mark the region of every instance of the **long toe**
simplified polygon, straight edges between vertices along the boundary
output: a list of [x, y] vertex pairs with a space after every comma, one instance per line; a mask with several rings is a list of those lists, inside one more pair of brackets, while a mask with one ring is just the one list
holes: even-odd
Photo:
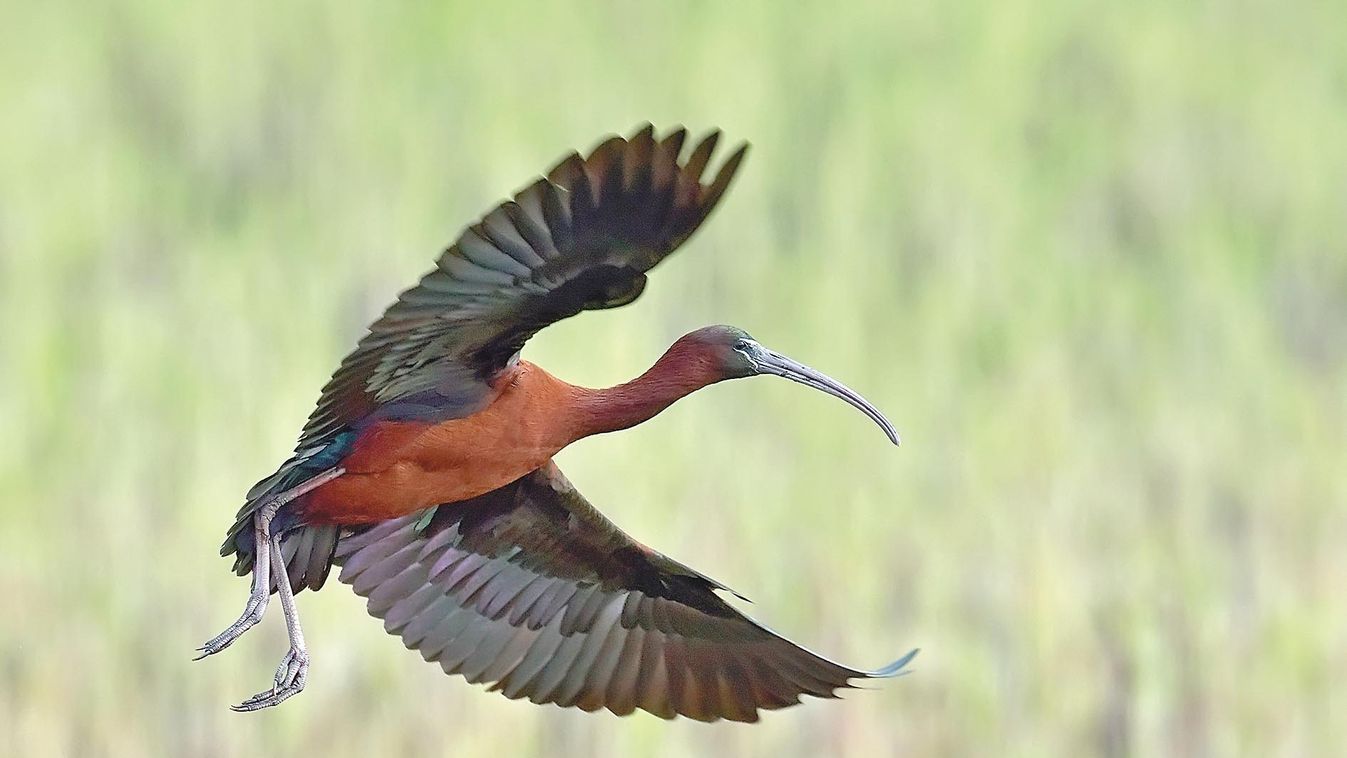
[[243, 613], [236, 621], [218, 635], [205, 643], [197, 649], [200, 654], [193, 660], [198, 660], [217, 653], [225, 649], [260, 621], [264, 614], [265, 606], [259, 603], [256, 604], [250, 601]]
[[291, 686], [279, 689], [270, 689], [259, 693], [237, 705], [231, 706], [231, 710], [238, 712], [251, 712], [275, 706], [303, 690], [303, 683], [301, 679]]
[[249, 712], [275, 706], [304, 690], [307, 678], [308, 660], [306, 652], [291, 649], [277, 671], [275, 684], [271, 689], [258, 693], [239, 704], [230, 708], [237, 712]]
[[228, 647], [257, 622], [242, 623], [243, 619], [239, 620], [218, 635], [205, 643], [197, 649], [199, 653], [193, 660], [199, 660], [222, 651]]

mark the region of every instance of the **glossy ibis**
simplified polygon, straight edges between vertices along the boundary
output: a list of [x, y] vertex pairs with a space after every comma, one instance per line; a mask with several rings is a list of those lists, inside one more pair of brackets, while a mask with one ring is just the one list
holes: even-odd
[[326, 385], [290, 459], [251, 490], [222, 548], [240, 575], [252, 572], [252, 590], [241, 618], [200, 648], [201, 657], [220, 652], [261, 619], [272, 591], [280, 596], [291, 644], [270, 688], [234, 707], [243, 712], [273, 706], [304, 689], [309, 661], [294, 603], [294, 592], [321, 587], [333, 563], [389, 631], [444, 669], [517, 698], [624, 714], [639, 708], [661, 716], [754, 721], [759, 710], [792, 706], [804, 694], [828, 697], [855, 680], [896, 675], [916, 651], [875, 672], [848, 668], [805, 650], [741, 614], [716, 594], [722, 585], [628, 537], [576, 492], [550, 458], [575, 440], [640, 424], [699, 388], [724, 380], [770, 373], [839, 397], [875, 421], [895, 445], [899, 437], [878, 410], [843, 384], [764, 347], [739, 328], [712, 325], [681, 337], [640, 378], [602, 390], [576, 387], [519, 358], [525, 340], [551, 323], [586, 310], [623, 306], [641, 295], [648, 271], [693, 234], [720, 200], [745, 156], [747, 145], [735, 150], [708, 182], [701, 180], [719, 138], [714, 131], [684, 157], [684, 129], [656, 138], [648, 125], [629, 138], [611, 137], [584, 158], [575, 153], [464, 232], [425, 276], [378, 319]]

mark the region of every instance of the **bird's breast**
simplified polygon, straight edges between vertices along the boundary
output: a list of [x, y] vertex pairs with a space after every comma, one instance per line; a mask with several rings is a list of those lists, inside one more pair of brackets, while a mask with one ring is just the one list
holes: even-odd
[[340, 464], [347, 473], [307, 494], [299, 505], [305, 523], [365, 524], [401, 516], [432, 506], [465, 500], [492, 491], [542, 466], [571, 440], [567, 415], [569, 386], [538, 368], [522, 361], [510, 376], [501, 378], [499, 393], [485, 409], [466, 417], [433, 423], [403, 420], [377, 422], [364, 429]]

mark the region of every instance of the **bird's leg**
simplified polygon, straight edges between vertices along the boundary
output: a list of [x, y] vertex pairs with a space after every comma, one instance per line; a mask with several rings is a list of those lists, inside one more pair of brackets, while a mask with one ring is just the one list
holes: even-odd
[[[221, 633], [201, 646], [197, 660], [222, 651], [261, 620], [268, 604], [271, 584], [270, 577], [271, 561], [274, 556], [279, 565], [277, 572], [286, 593], [291, 594], [285, 571], [283, 556], [278, 551], [265, 547], [272, 543], [271, 521], [282, 506], [318, 487], [342, 475], [345, 471], [340, 467], [334, 467], [288, 490], [277, 494], [262, 505], [254, 515], [254, 546], [255, 551], [252, 587], [248, 601], [241, 616]], [[286, 614], [288, 620], [293, 611]]]
[[303, 690], [306, 683], [309, 658], [281, 548], [281, 540], [279, 535], [272, 539], [270, 551], [276, 570], [277, 588], [285, 618], [290, 647], [276, 671], [272, 688], [259, 693], [232, 708], [238, 712], [246, 712], [274, 706]]
[[[255, 550], [251, 593], [241, 616], [222, 632], [198, 648], [200, 654], [198, 660], [222, 651], [260, 621], [268, 604], [270, 592], [270, 564], [271, 552], [269, 548]], [[270, 544], [270, 522], [275, 510], [269, 504], [260, 508], [254, 517], [254, 546], [265, 546]]]

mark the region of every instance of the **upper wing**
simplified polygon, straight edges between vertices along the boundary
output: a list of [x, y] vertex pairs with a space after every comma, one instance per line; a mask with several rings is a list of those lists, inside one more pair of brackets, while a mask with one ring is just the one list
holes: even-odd
[[681, 128], [656, 141], [649, 125], [627, 139], [614, 136], [601, 144], [585, 159], [573, 153], [541, 178], [468, 228], [415, 287], [401, 294], [342, 363], [326, 386], [297, 446], [304, 447], [392, 401], [469, 408], [488, 392], [485, 381], [507, 364], [529, 337], [546, 325], [588, 309], [610, 308], [632, 302], [644, 288], [645, 273], [690, 236], [717, 204], [746, 152], [747, 144], [738, 149], [707, 184], [700, 181], [720, 135], [714, 131], [683, 160], [679, 158], [687, 132]]
[[471, 682], [490, 682], [508, 697], [624, 714], [640, 708], [665, 718], [682, 715], [701, 720], [756, 721], [759, 711], [797, 704], [802, 693], [829, 698], [852, 679], [894, 676], [917, 651], [873, 673], [841, 666], [798, 646], [743, 615], [716, 595], [716, 582], [635, 542], [595, 510], [551, 463], [505, 487], [472, 500], [440, 507], [426, 524], [414, 516], [389, 521], [341, 539], [336, 554], [341, 580], [369, 599], [368, 610], [428, 661], [438, 661], [446, 673], [460, 673]]

